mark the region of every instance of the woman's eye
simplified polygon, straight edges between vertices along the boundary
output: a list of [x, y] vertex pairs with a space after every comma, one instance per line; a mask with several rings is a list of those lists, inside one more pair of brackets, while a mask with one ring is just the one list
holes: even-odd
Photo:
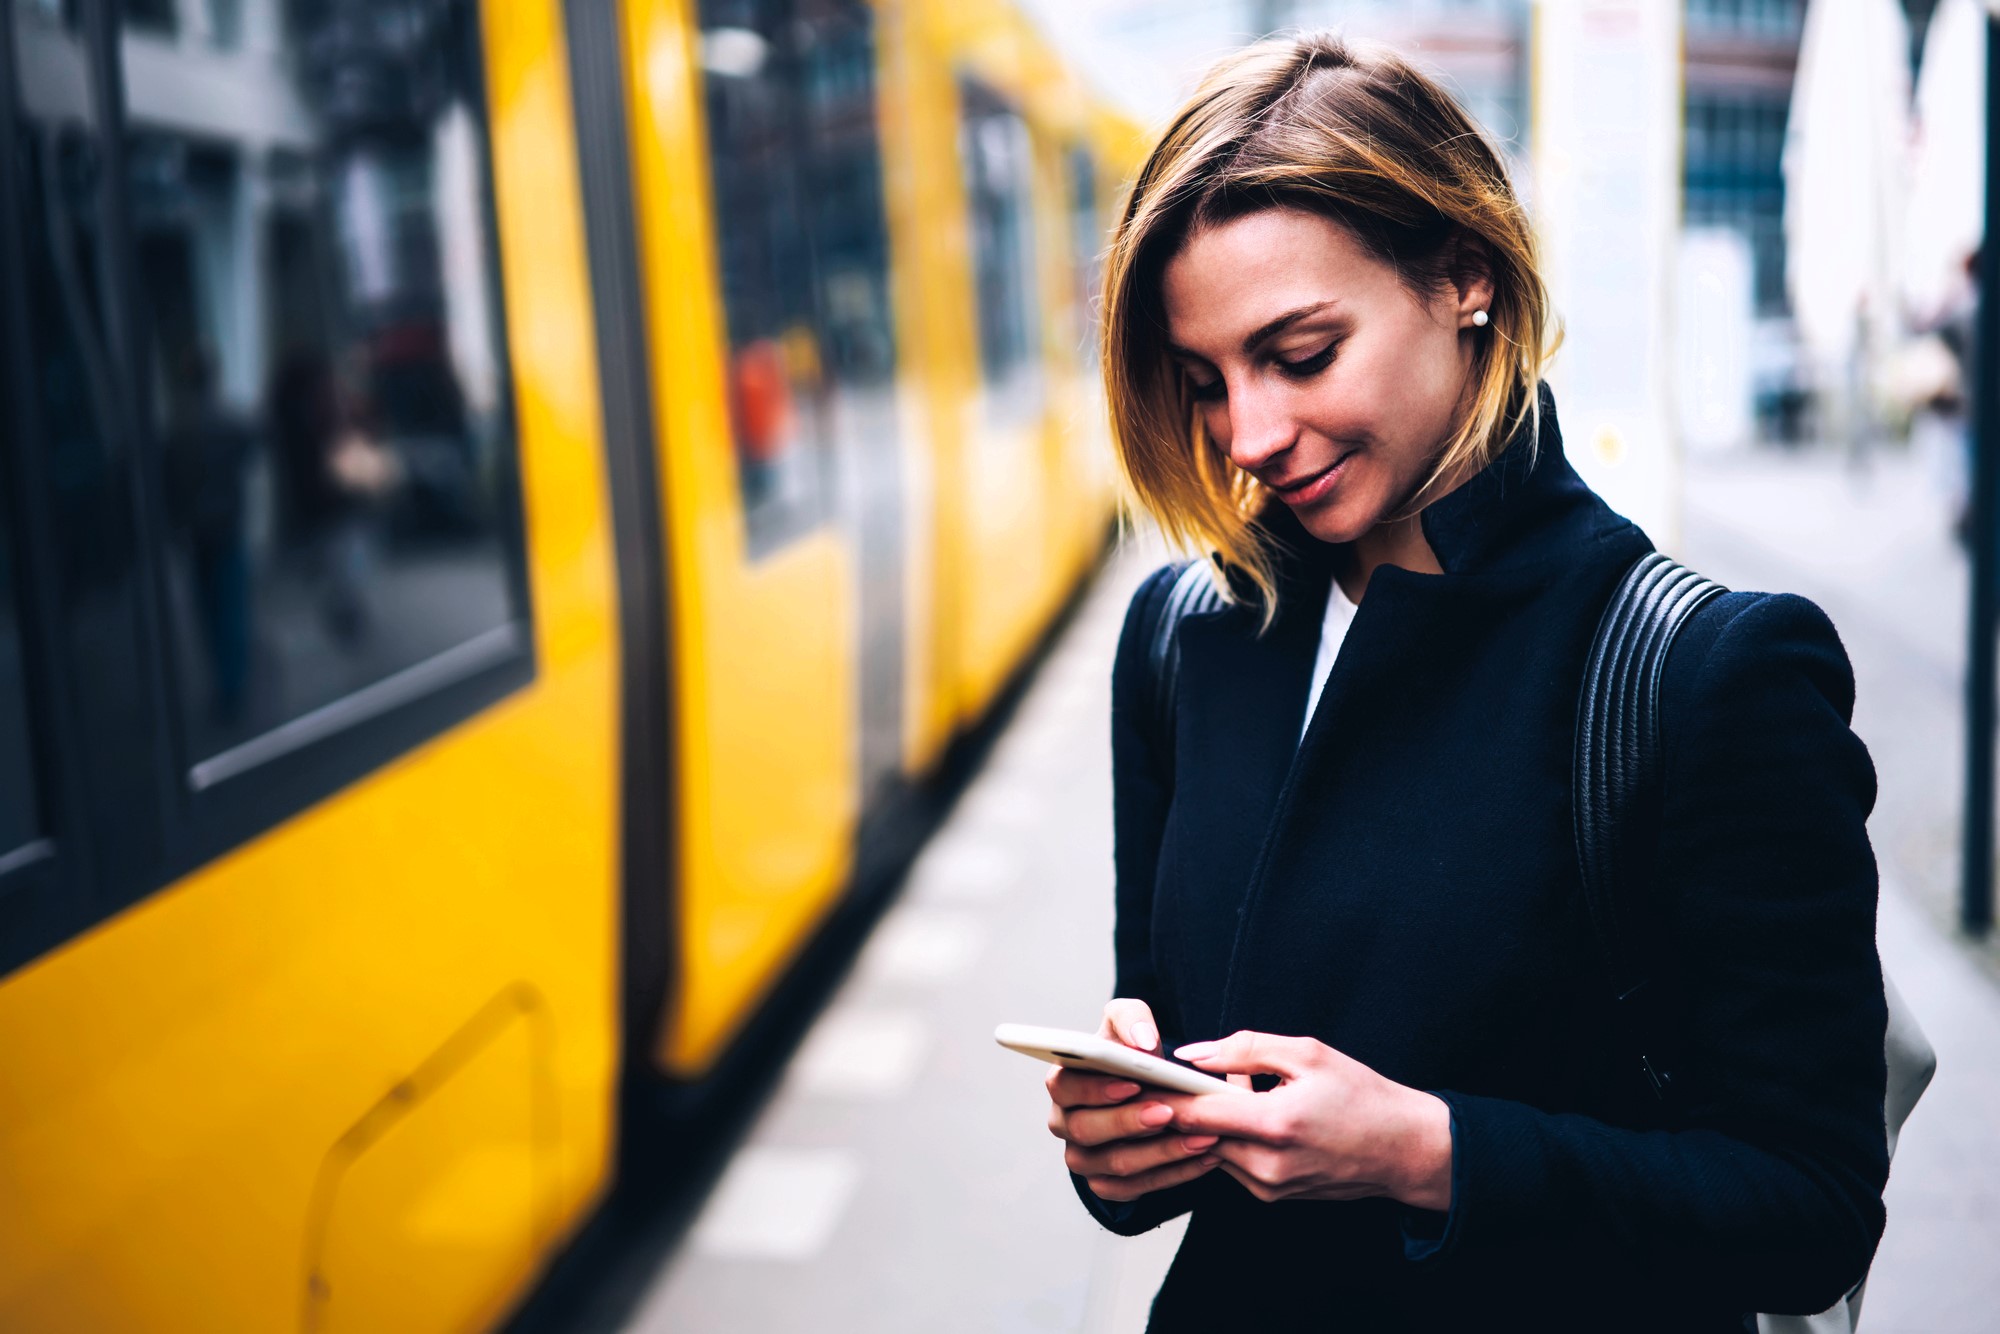
[[1330, 342], [1325, 348], [1304, 358], [1296, 360], [1277, 359], [1277, 365], [1283, 375], [1297, 379], [1307, 378], [1326, 368], [1333, 360], [1338, 344]]
[[1200, 402], [1220, 401], [1225, 395], [1225, 384], [1221, 378], [1206, 382], [1197, 381], [1190, 377], [1187, 382], [1191, 399]]

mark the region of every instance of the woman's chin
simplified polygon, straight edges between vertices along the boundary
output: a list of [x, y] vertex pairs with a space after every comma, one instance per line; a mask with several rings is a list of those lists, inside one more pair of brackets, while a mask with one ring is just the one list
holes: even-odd
[[1305, 530], [1318, 540], [1331, 544], [1345, 544], [1355, 541], [1375, 526], [1380, 517], [1370, 509], [1345, 502], [1347, 497], [1330, 498], [1316, 505], [1294, 508], [1294, 515]]

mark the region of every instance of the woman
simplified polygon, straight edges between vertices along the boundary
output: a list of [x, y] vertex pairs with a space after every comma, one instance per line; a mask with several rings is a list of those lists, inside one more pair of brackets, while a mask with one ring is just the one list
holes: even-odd
[[1170, 731], [1152, 721], [1147, 639], [1174, 570], [1159, 571], [1134, 600], [1114, 672], [1118, 982], [1102, 1033], [1256, 1087], [1254, 1094], [1163, 1095], [1106, 1077], [1052, 1070], [1050, 1118], [1085, 1203], [1108, 1228], [1131, 1235], [1192, 1210], [1188, 1234], [1154, 1305], [1152, 1329], [1467, 1329], [1743, 1331], [1748, 1312], [1825, 1310], [1864, 1275], [1883, 1224], [1883, 989], [1874, 945], [1875, 873], [1864, 825], [1874, 794], [1871, 762], [1850, 729], [1852, 675], [1832, 626], [1801, 598], [1733, 593], [1706, 604], [1674, 646], [1663, 687], [1664, 803], [1649, 895], [1668, 968], [1680, 1091], [1664, 1113], [1632, 1087], [1580, 890], [1569, 803], [1573, 726], [1585, 654], [1614, 584], [1651, 543], [1589, 491], [1565, 461], [1551, 396], [1539, 384], [1552, 324], [1529, 230], [1496, 154], [1445, 92], [1395, 55], [1308, 37], [1250, 47], [1212, 72], [1144, 165], [1117, 231], [1107, 271], [1104, 362], [1121, 459], [1137, 496], [1171, 537], [1214, 556], [1223, 601], [1181, 622]]

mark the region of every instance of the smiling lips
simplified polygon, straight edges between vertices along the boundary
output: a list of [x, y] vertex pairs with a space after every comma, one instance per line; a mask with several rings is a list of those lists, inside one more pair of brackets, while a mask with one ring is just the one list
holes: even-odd
[[1268, 487], [1282, 500], [1289, 505], [1298, 506], [1312, 503], [1324, 497], [1333, 487], [1345, 470], [1344, 466], [1353, 456], [1354, 451], [1348, 451], [1322, 470], [1286, 483], [1267, 483]]

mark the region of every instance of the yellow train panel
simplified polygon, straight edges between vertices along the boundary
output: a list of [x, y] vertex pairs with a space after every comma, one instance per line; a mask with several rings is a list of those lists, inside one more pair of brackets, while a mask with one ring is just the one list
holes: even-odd
[[[398, 1309], [432, 1313], [397, 1329], [474, 1327], [502, 1312], [605, 1184], [616, 1055], [616, 697], [612, 574], [566, 72], [555, 5], [528, 0], [489, 11], [486, 37], [501, 257], [506, 285], [538, 666], [533, 684], [12, 975], [0, 995], [0, 1327], [12, 1331], [289, 1329], [304, 1320], [351, 1328], [350, 1313]], [[501, 996], [527, 996], [550, 1037], [506, 1056], [546, 1090], [550, 1127], [528, 1142], [531, 1236], [524, 1245], [461, 1244], [452, 1231], [491, 1189], [481, 1158], [521, 1151], [520, 1130], [475, 1099], [444, 1099], [426, 1126], [426, 1190], [357, 1189], [340, 1203], [332, 1274], [311, 1273], [313, 1192], [337, 1148]], [[426, 1284], [450, 1289], [397, 1307], [379, 1284]]]

